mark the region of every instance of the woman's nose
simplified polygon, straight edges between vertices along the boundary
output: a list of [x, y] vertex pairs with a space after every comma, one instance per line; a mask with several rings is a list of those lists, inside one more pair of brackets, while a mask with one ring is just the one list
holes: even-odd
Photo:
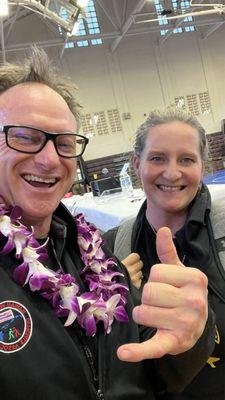
[[182, 174], [181, 170], [179, 166], [176, 162], [169, 162], [166, 166], [166, 167], [163, 173], [163, 176], [167, 179], [171, 181], [174, 181], [178, 179], [182, 176]]

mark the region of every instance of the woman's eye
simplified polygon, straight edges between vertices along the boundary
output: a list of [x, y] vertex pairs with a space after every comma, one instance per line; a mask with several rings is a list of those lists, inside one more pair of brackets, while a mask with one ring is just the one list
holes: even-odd
[[194, 163], [195, 162], [192, 158], [186, 157], [182, 159], [181, 158], [181, 163], [184, 164], [188, 165]]

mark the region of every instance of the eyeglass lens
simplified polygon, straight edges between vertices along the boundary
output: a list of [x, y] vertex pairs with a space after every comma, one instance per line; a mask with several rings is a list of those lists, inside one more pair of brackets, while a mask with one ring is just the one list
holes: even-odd
[[[43, 148], [46, 141], [46, 135], [44, 132], [37, 130], [33, 128], [23, 127], [11, 127], [8, 131], [7, 138], [9, 146], [14, 149], [23, 152], [29, 153], [34, 153], [39, 151]], [[67, 157], [72, 157], [81, 155], [83, 151], [85, 144], [85, 140], [81, 137], [74, 134], [56, 134], [54, 142], [58, 152], [58, 154]], [[54, 139], [54, 134], [51, 138]]]

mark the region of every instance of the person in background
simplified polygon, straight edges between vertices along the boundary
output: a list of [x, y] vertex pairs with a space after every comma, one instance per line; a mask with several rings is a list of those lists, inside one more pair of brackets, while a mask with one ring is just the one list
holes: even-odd
[[[20, 64], [8, 64], [0, 66], [0, 249], [0, 360], [1, 400], [75, 400], [135, 400], [154, 400], [166, 390], [180, 391], [188, 384], [203, 366], [213, 350], [215, 329], [213, 312], [207, 306], [207, 277], [198, 269], [184, 268], [178, 257], [169, 230], [165, 228], [158, 233], [157, 251], [160, 263], [154, 268], [141, 305], [134, 307], [131, 294], [132, 288], [122, 266], [104, 244], [99, 231], [80, 215], [73, 217], [59, 201], [71, 186], [76, 174], [76, 159], [83, 154], [88, 141], [85, 137], [79, 134], [79, 106], [75, 99], [75, 86], [54, 68], [43, 50], [34, 47], [31, 55]], [[152, 290], [154, 286], [158, 289], [153, 296]]]
[[[112, 251], [121, 259], [128, 269], [133, 284], [137, 289], [135, 295], [140, 298], [143, 289], [142, 300], [146, 294], [146, 284], [154, 264], [158, 264], [159, 260], [157, 252], [157, 232], [163, 227], [167, 227], [171, 230], [175, 247], [182, 263], [186, 268], [193, 267], [199, 269], [207, 275], [209, 282], [209, 302], [216, 314], [216, 325], [215, 350], [203, 368], [188, 387], [180, 394], [166, 394], [162, 399], [185, 400], [225, 400], [225, 383], [224, 379], [225, 363], [225, 271], [219, 255], [218, 240], [214, 239], [212, 220], [215, 204], [211, 204], [211, 197], [208, 189], [202, 182], [206, 152], [206, 142], [205, 131], [196, 118], [178, 108], [169, 108], [164, 111], [155, 111], [151, 112], [145, 122], [138, 128], [134, 145], [133, 166], [142, 183], [146, 198], [136, 218], [119, 227], [105, 233], [104, 237]], [[221, 225], [225, 223], [224, 207], [220, 200], [219, 205], [222, 210], [218, 215], [217, 220], [222, 218]], [[222, 236], [224, 241], [225, 231], [222, 225]], [[154, 297], [155, 293], [153, 289], [150, 296]]]

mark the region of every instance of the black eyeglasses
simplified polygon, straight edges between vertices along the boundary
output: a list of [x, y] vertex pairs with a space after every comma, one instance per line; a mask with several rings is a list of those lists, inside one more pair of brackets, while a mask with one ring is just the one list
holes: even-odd
[[26, 126], [8, 125], [4, 126], [0, 126], [0, 132], [5, 133], [6, 141], [7, 146], [12, 149], [22, 153], [34, 154], [39, 152], [43, 149], [47, 142], [49, 140], [53, 141], [57, 154], [62, 157], [69, 158], [74, 158], [78, 157], [82, 155], [90, 139], [78, 134], [68, 133], [56, 133], [48, 132], [35, 128]]

